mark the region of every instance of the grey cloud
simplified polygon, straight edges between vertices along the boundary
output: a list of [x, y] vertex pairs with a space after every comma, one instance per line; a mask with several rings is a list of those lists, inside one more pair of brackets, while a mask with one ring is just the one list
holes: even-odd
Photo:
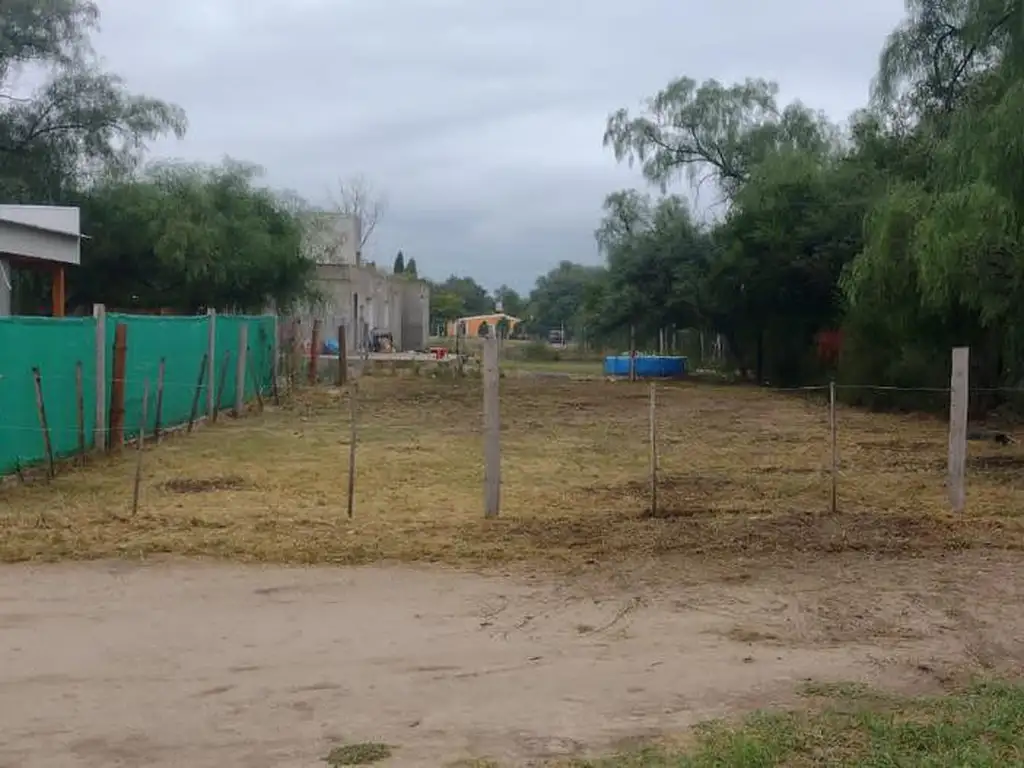
[[538, 273], [564, 259], [596, 262], [592, 233], [606, 192], [642, 183], [635, 172], [617, 165], [601, 144], [605, 116], [619, 106], [635, 107], [677, 75], [729, 81], [757, 75], [780, 81], [784, 98], [798, 99], [839, 119], [863, 104], [882, 40], [902, 14], [901, 0], [823, 3], [818, 0], [725, 0], [715, 4], [666, 0], [250, 0], [180, 0], [176, 3], [100, 0], [104, 27], [96, 46], [111, 68], [124, 75], [132, 88], [178, 102], [188, 110], [192, 129], [184, 142], [158, 142], [153, 153], [214, 161], [226, 154], [262, 164], [270, 181], [321, 202], [338, 177], [362, 172], [387, 194], [390, 206], [371, 250], [384, 263], [401, 247], [432, 278], [463, 271], [492, 288], [504, 282], [527, 290]]

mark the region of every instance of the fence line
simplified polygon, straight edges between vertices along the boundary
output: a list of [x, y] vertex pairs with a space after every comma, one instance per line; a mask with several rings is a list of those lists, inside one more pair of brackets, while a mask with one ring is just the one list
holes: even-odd
[[[216, 315], [181, 317], [108, 313], [98, 304], [90, 318], [0, 317], [0, 476], [48, 460], [50, 456], [63, 459], [90, 450], [116, 448], [142, 431], [152, 435], [203, 419], [215, 419], [218, 411], [227, 407], [239, 412], [251, 399], [259, 400], [274, 387], [278, 346], [275, 316]], [[199, 412], [196, 402], [198, 390], [207, 392], [206, 408]], [[145, 421], [141, 421], [147, 380], [151, 391]], [[40, 414], [47, 416], [45, 430], [40, 423]], [[48, 433], [50, 448], [40, 436]], [[200, 377], [201, 365], [207, 367], [206, 375]], [[124, 348], [115, 343], [123, 338]]]
[[[99, 310], [93, 317], [63, 320], [12, 318], [0, 323], [0, 474], [87, 450], [141, 435], [152, 435], [205, 418], [213, 420], [224, 407], [238, 414], [276, 385], [277, 364], [288, 359], [293, 380], [304, 380], [304, 359], [278, 350], [276, 318], [216, 315], [182, 318], [106, 314]], [[730, 435], [708, 434], [698, 453], [687, 439], [699, 436], [684, 421], [662, 421], [661, 408], [672, 408], [674, 393], [694, 392], [692, 388], [650, 382], [643, 435], [649, 446], [648, 478], [634, 498], [647, 496], [651, 513], [662, 513], [673, 504], [673, 473], [665, 471], [667, 460], [680, 463], [699, 497], [701, 481], [711, 488], [716, 467], [700, 465], [700, 459], [733, 463], [735, 479], [747, 471], [747, 490], [754, 490], [758, 477], [771, 477], [776, 501], [786, 494], [814, 501], [816, 514], [842, 512], [852, 465], [868, 444], [893, 453], [909, 451], [881, 445], [901, 438], [895, 433], [864, 442], [857, 455], [841, 456], [849, 446], [844, 430], [859, 416], [837, 406], [837, 392], [865, 390], [948, 394], [951, 403], [946, 479], [948, 506], [963, 513], [967, 439], [966, 402], [972, 392], [1024, 392], [1023, 387], [969, 388], [966, 353], [956, 352], [950, 387], [909, 387], [833, 383], [798, 387], [758, 388], [756, 392], [801, 395], [821, 406], [821, 421], [801, 417], [802, 428], [822, 429], [817, 439], [791, 426], [753, 437], [740, 424]], [[484, 339], [479, 395], [483, 408], [483, 516], [498, 517], [502, 499], [501, 388], [496, 339]], [[348, 390], [351, 428], [348, 463], [348, 516], [352, 515], [356, 465], [357, 382], [366, 363], [366, 354], [354, 370]], [[940, 424], [933, 422], [926, 449], [935, 450]], [[117, 353], [118, 326], [124, 329], [125, 349]], [[124, 384], [124, 397], [113, 397], [116, 384]], [[732, 439], [749, 441], [739, 448], [728, 443]], [[334, 381], [345, 379], [346, 370], [338, 371]], [[770, 450], [789, 450], [789, 459]], [[205, 409], [199, 406], [204, 393], [208, 399]], [[103, 339], [98, 348], [88, 340]], [[120, 361], [124, 373], [114, 375]], [[772, 410], [761, 407], [763, 419]], [[309, 355], [310, 370], [317, 360]]]
[[[951, 387], [905, 387], [886, 385], [829, 384], [797, 387], [757, 388], [761, 392], [784, 394], [803, 393], [827, 393], [827, 442], [821, 441], [825, 459], [820, 474], [828, 477], [829, 503], [814, 510], [816, 514], [827, 508], [833, 515], [840, 510], [840, 481], [844, 474], [844, 463], [840, 454], [840, 438], [843, 428], [837, 412], [837, 390], [872, 390], [940, 393], [949, 395], [949, 421], [943, 428], [948, 447], [945, 463], [945, 485], [948, 509], [959, 515], [966, 509], [966, 479], [968, 463], [968, 442], [991, 443], [998, 451], [1018, 441], [1008, 431], [980, 426], [968, 429], [968, 403], [971, 393], [1024, 393], [1023, 387], [969, 387], [969, 352], [968, 348], [953, 348], [952, 353]], [[651, 453], [649, 506], [652, 514], [657, 514], [659, 502], [659, 471], [662, 467], [657, 438], [659, 431], [655, 403], [663, 400], [655, 394], [663, 390], [653, 381], [650, 385], [649, 445]], [[1009, 467], [1024, 463], [1024, 458], [1005, 454], [995, 456], [977, 456], [981, 465]], [[933, 449], [937, 447], [932, 441], [922, 443], [919, 439], [914, 450]], [[893, 450], [898, 440], [890, 438], [888, 448]], [[666, 394], [672, 390], [672, 386], [664, 386]], [[931, 426], [939, 427], [937, 419]]]

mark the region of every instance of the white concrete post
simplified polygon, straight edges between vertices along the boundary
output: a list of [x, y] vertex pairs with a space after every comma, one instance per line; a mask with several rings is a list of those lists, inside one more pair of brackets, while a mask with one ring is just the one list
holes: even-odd
[[10, 264], [6, 260], [0, 259], [0, 317], [11, 315], [12, 305], [13, 282]]
[[94, 339], [95, 353], [95, 409], [94, 446], [96, 450], [105, 450], [107, 446], [107, 433], [106, 412], [107, 408], [106, 365], [106, 313], [104, 304], [93, 304], [93, 315], [95, 322], [95, 335]]
[[495, 331], [492, 328], [483, 345], [483, 400], [484, 422], [484, 484], [485, 518], [493, 518], [498, 516], [500, 507], [500, 487], [501, 483], [500, 460], [500, 374], [498, 352], [498, 343]]
[[216, 325], [216, 310], [211, 309], [207, 311], [208, 320], [207, 381], [207, 419], [213, 421], [216, 404]]
[[948, 488], [950, 503], [954, 512], [963, 512], [965, 505], [965, 481], [967, 438], [969, 377], [969, 347], [958, 347], [952, 349], [952, 360], [948, 463]]

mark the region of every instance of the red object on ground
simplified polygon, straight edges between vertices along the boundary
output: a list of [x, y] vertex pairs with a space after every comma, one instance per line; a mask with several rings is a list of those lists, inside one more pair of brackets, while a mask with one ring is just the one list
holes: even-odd
[[445, 347], [432, 347], [430, 351], [436, 360], [445, 359], [448, 355], [448, 349]]

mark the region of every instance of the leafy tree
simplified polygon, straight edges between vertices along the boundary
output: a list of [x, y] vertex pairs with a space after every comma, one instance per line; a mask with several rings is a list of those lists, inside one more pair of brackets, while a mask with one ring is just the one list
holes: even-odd
[[[8, 201], [36, 203], [65, 203], [73, 198], [78, 187], [104, 174], [121, 173], [137, 166], [145, 142], [169, 131], [181, 136], [186, 128], [183, 110], [162, 101], [129, 93], [119, 78], [102, 70], [89, 45], [89, 36], [96, 28], [99, 17], [98, 5], [88, 0], [5, 0], [0, 23], [0, 197]], [[15, 93], [14, 80], [26, 67], [49, 75], [43, 84], [31, 94]]]
[[432, 287], [434, 292], [453, 294], [462, 302], [462, 315], [473, 315], [486, 314], [492, 312], [494, 308], [493, 301], [486, 290], [473, 279], [468, 277], [459, 277], [452, 275], [447, 280]]
[[400, 250], [396, 255], [393, 266], [393, 273], [397, 275], [402, 274], [405, 270], [405, 261], [403, 252]]
[[134, 178], [108, 180], [94, 185], [82, 199], [82, 213], [91, 237], [83, 246], [82, 266], [69, 274], [69, 304], [87, 306], [97, 302], [124, 309], [165, 307], [191, 314], [205, 308], [253, 312], [263, 312], [271, 302], [282, 308], [309, 296], [315, 263], [302, 252], [304, 211], [295, 203], [256, 185], [260, 172], [257, 167], [229, 161], [219, 167], [179, 164], [156, 164]]
[[500, 300], [502, 307], [502, 311], [514, 317], [522, 318], [526, 311], [526, 301], [518, 292], [503, 284], [494, 294], [495, 307]]
[[413, 278], [417, 278], [418, 276], [417, 264], [416, 263], [415, 258], [410, 258], [405, 265], [403, 272]]
[[551, 330], [564, 328], [568, 336], [581, 324], [583, 301], [588, 285], [603, 272], [599, 267], [589, 267], [563, 260], [560, 264], [545, 275], [538, 278], [529, 298], [528, 319], [530, 332], [545, 335]]
[[711, 330], [725, 336], [740, 368], [756, 368], [758, 380], [792, 384], [822, 373], [813, 358], [815, 336], [841, 328], [845, 339], [839, 374], [850, 380], [934, 387], [944, 383], [950, 345], [971, 345], [975, 383], [993, 387], [1024, 382], [1024, 189], [1024, 141], [1019, 127], [1024, 108], [1024, 3], [1019, 0], [907, 0], [908, 15], [886, 41], [870, 103], [842, 130], [803, 105], [778, 106], [775, 85], [755, 78], [731, 86], [679, 77], [653, 97], [638, 116], [621, 109], [609, 118], [604, 139], [620, 160], [639, 163], [647, 180], [666, 190], [682, 174], [698, 190], [708, 182], [721, 193], [724, 211], [710, 228], [696, 227], [681, 200], [670, 195], [656, 200], [633, 190], [609, 196], [597, 237], [608, 268], [584, 293], [581, 313], [614, 329], [632, 326], [647, 334], [667, 323]]
[[753, 167], [772, 152], [782, 148], [822, 151], [839, 138], [823, 116], [796, 103], [780, 109], [776, 101], [778, 86], [765, 80], [753, 79], [728, 87], [714, 80], [699, 84], [693, 79], [683, 77], [675, 80], [648, 101], [643, 115], [634, 116], [624, 109], [617, 110], [608, 120], [604, 142], [613, 148], [617, 159], [640, 163], [644, 177], [664, 189], [682, 171], [698, 189], [710, 181], [730, 200], [748, 179]]
[[430, 308], [431, 328], [446, 327], [448, 323], [466, 315], [464, 300], [458, 294], [435, 287], [432, 287], [430, 295]]

